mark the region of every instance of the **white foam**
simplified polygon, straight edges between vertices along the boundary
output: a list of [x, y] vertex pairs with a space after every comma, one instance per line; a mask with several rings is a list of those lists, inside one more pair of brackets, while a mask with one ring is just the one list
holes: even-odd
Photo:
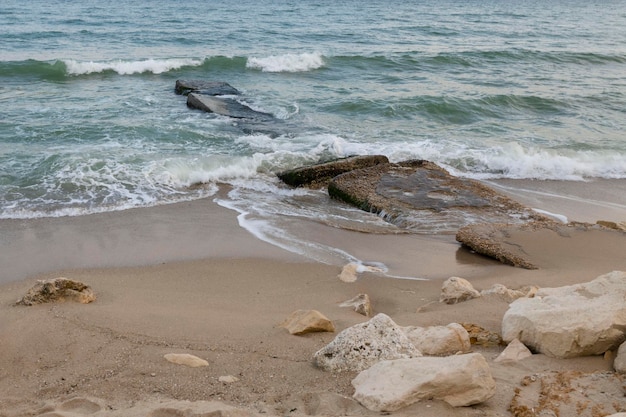
[[274, 55], [262, 58], [257, 58], [253, 57], [248, 59], [246, 66], [247, 68], [256, 69], [266, 72], [304, 72], [322, 68], [325, 64], [322, 54], [317, 52], [313, 53], [291, 54], [278, 55]]
[[147, 73], [159, 74], [186, 66], [197, 66], [202, 65], [203, 61], [196, 59], [147, 59], [141, 60], [126, 61], [120, 60], [101, 62], [91, 61], [63, 60], [66, 66], [68, 75], [81, 75], [95, 73], [101, 73], [107, 71], [113, 71], [121, 75], [125, 75]]
[[543, 149], [527, 146], [514, 142], [489, 146], [474, 147], [470, 144], [461, 144], [457, 142], [444, 140], [436, 141], [426, 139], [421, 141], [398, 143], [390, 143], [380, 147], [375, 144], [364, 144], [361, 150], [369, 153], [376, 152], [386, 154], [393, 162], [411, 159], [426, 159], [442, 165], [450, 171], [453, 175], [478, 179], [525, 179], [581, 181], [587, 178], [605, 178], [609, 179], [626, 178], [626, 155], [618, 152], [562, 149]]
[[567, 217], [567, 216], [546, 211], [541, 209], [533, 208], [532, 210], [538, 213], [555, 219], [565, 224], [567, 224], [569, 221]]

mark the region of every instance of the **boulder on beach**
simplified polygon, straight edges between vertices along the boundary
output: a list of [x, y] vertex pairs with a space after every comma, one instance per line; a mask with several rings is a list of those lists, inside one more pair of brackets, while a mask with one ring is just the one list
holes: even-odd
[[87, 285], [81, 282], [62, 277], [52, 279], [40, 280], [32, 287], [28, 291], [23, 297], [16, 302], [16, 304], [29, 306], [37, 304], [60, 301], [74, 301], [85, 304], [95, 301], [96, 297], [92, 289]]
[[279, 326], [286, 328], [291, 335], [302, 335], [314, 332], [334, 332], [335, 328], [332, 322], [325, 316], [317, 310], [296, 310]]
[[433, 399], [442, 400], [455, 407], [468, 406], [484, 402], [495, 394], [496, 386], [489, 367], [484, 357], [478, 353], [442, 357], [427, 357], [381, 361], [362, 372], [352, 381], [355, 391], [354, 398], [369, 410], [381, 412], [392, 412], [424, 399]]
[[616, 350], [625, 339], [626, 323], [626, 272], [616, 271], [600, 276], [591, 282], [555, 288], [541, 288], [533, 298], [521, 298], [511, 303], [502, 320], [502, 333], [504, 341], [509, 342], [517, 338], [532, 350], [557, 358], [568, 358], [580, 356], [599, 355], [611, 350]]
[[216, 81], [194, 80], [177, 80], [175, 86], [175, 93], [181, 95], [186, 95], [190, 93], [198, 93], [198, 94], [215, 96], [222, 95], [240, 95], [239, 91], [226, 82]]
[[384, 163], [366, 168], [353, 170], [335, 177], [328, 183], [328, 191], [331, 197], [341, 200], [367, 211], [376, 213], [397, 226], [417, 232], [426, 233], [453, 233], [465, 225], [476, 223], [523, 223], [542, 216], [477, 181], [452, 176], [444, 169], [431, 162], [423, 160], [413, 160], [399, 163]]
[[382, 360], [419, 357], [423, 354], [413, 345], [402, 328], [395, 323], [389, 316], [379, 313], [367, 322], [355, 325], [344, 330], [338, 334], [332, 342], [314, 354], [314, 360], [317, 366], [324, 370], [333, 372], [352, 371], [361, 371]]
[[291, 186], [296, 187], [300, 187], [305, 186], [311, 188], [321, 188], [327, 185], [330, 180], [338, 175], [358, 169], [366, 168], [380, 164], [389, 162], [388, 157], [381, 155], [367, 155], [363, 156], [352, 156], [314, 165], [301, 167], [276, 174], [282, 181]]

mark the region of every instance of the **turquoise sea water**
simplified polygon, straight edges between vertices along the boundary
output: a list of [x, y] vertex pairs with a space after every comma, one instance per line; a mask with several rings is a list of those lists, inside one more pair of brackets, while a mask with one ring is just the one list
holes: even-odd
[[[275, 178], [275, 172], [305, 164], [355, 154], [384, 154], [394, 161], [416, 158], [433, 160], [458, 175], [476, 178], [525, 178], [571, 180], [594, 178], [626, 178], [626, 1], [430, 1], [348, 1], [242, 0], [237, 2], [152, 0], [129, 5], [125, 0], [31, 1], [4, 0], [0, 6], [0, 219], [84, 214], [167, 203], [212, 195], [218, 183], [232, 184], [233, 190], [223, 204], [251, 216], [299, 215], [325, 217], [333, 214], [294, 201], [319, 198], [315, 192], [286, 190]], [[250, 131], [228, 118], [186, 108], [184, 97], [173, 94], [176, 79], [224, 80], [243, 92], [241, 100], [256, 109], [273, 114], [281, 122], [267, 131]]]

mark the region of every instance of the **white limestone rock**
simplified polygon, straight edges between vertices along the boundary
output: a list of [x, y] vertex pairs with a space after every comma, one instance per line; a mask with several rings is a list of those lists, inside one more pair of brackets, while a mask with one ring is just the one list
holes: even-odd
[[371, 316], [372, 312], [371, 302], [369, 296], [366, 294], [359, 294], [351, 299], [339, 304], [340, 307], [352, 307], [354, 310], [356, 312], [367, 317]]
[[480, 292], [475, 289], [469, 281], [459, 277], [451, 277], [443, 282], [440, 301], [449, 304], [454, 304], [471, 299], [481, 297]]
[[428, 357], [382, 361], [362, 372], [352, 381], [355, 391], [354, 398], [369, 410], [380, 412], [392, 412], [424, 399], [435, 399], [442, 400], [455, 407], [478, 404], [487, 400], [494, 395], [496, 386], [487, 362], [480, 353], [441, 357]]
[[532, 352], [518, 339], [513, 339], [501, 353], [493, 362], [500, 363], [507, 363], [516, 362], [524, 359], [528, 357], [532, 356]]
[[321, 368], [327, 371], [337, 372], [348, 371], [361, 371], [382, 360], [406, 358], [412, 358], [422, 356], [421, 352], [412, 344], [403, 330], [387, 315], [380, 313], [366, 322], [355, 325], [340, 332], [332, 342], [314, 354], [314, 362]]
[[180, 354], [171, 353], [163, 356], [167, 361], [175, 364], [182, 365], [190, 367], [203, 367], [209, 365], [207, 361], [200, 358], [196, 356], [189, 354]]
[[620, 345], [620, 346], [617, 352], [613, 365], [615, 371], [621, 374], [626, 374], [626, 342], [625, 342]]
[[452, 323], [445, 326], [440, 326], [418, 327], [413, 326], [405, 327], [404, 330], [410, 340], [424, 355], [437, 356], [444, 356], [467, 352], [471, 349], [471, 345], [469, 335], [466, 329], [458, 323]]
[[553, 357], [562, 358], [602, 354], [609, 350], [615, 349], [625, 340], [626, 320], [626, 272], [615, 271], [596, 278], [591, 282], [556, 288], [544, 288], [539, 290], [533, 298], [522, 298], [511, 303], [503, 318], [502, 327], [502, 337], [508, 343], [516, 338], [533, 350]]
[[525, 297], [534, 297], [539, 288], [535, 286], [526, 286], [522, 288], [516, 290], [510, 289], [505, 286], [501, 284], [494, 284], [491, 288], [481, 291], [480, 293], [482, 297], [491, 298], [496, 298], [510, 303], [511, 302], [517, 299]]

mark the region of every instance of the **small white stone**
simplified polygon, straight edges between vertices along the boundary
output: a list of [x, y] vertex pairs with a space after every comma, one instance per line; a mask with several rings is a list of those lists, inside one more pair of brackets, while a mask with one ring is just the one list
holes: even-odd
[[188, 354], [178, 354], [173, 353], [164, 355], [164, 358], [168, 361], [172, 363], [186, 366], [191, 367], [199, 367], [208, 366], [208, 362], [196, 356]]

